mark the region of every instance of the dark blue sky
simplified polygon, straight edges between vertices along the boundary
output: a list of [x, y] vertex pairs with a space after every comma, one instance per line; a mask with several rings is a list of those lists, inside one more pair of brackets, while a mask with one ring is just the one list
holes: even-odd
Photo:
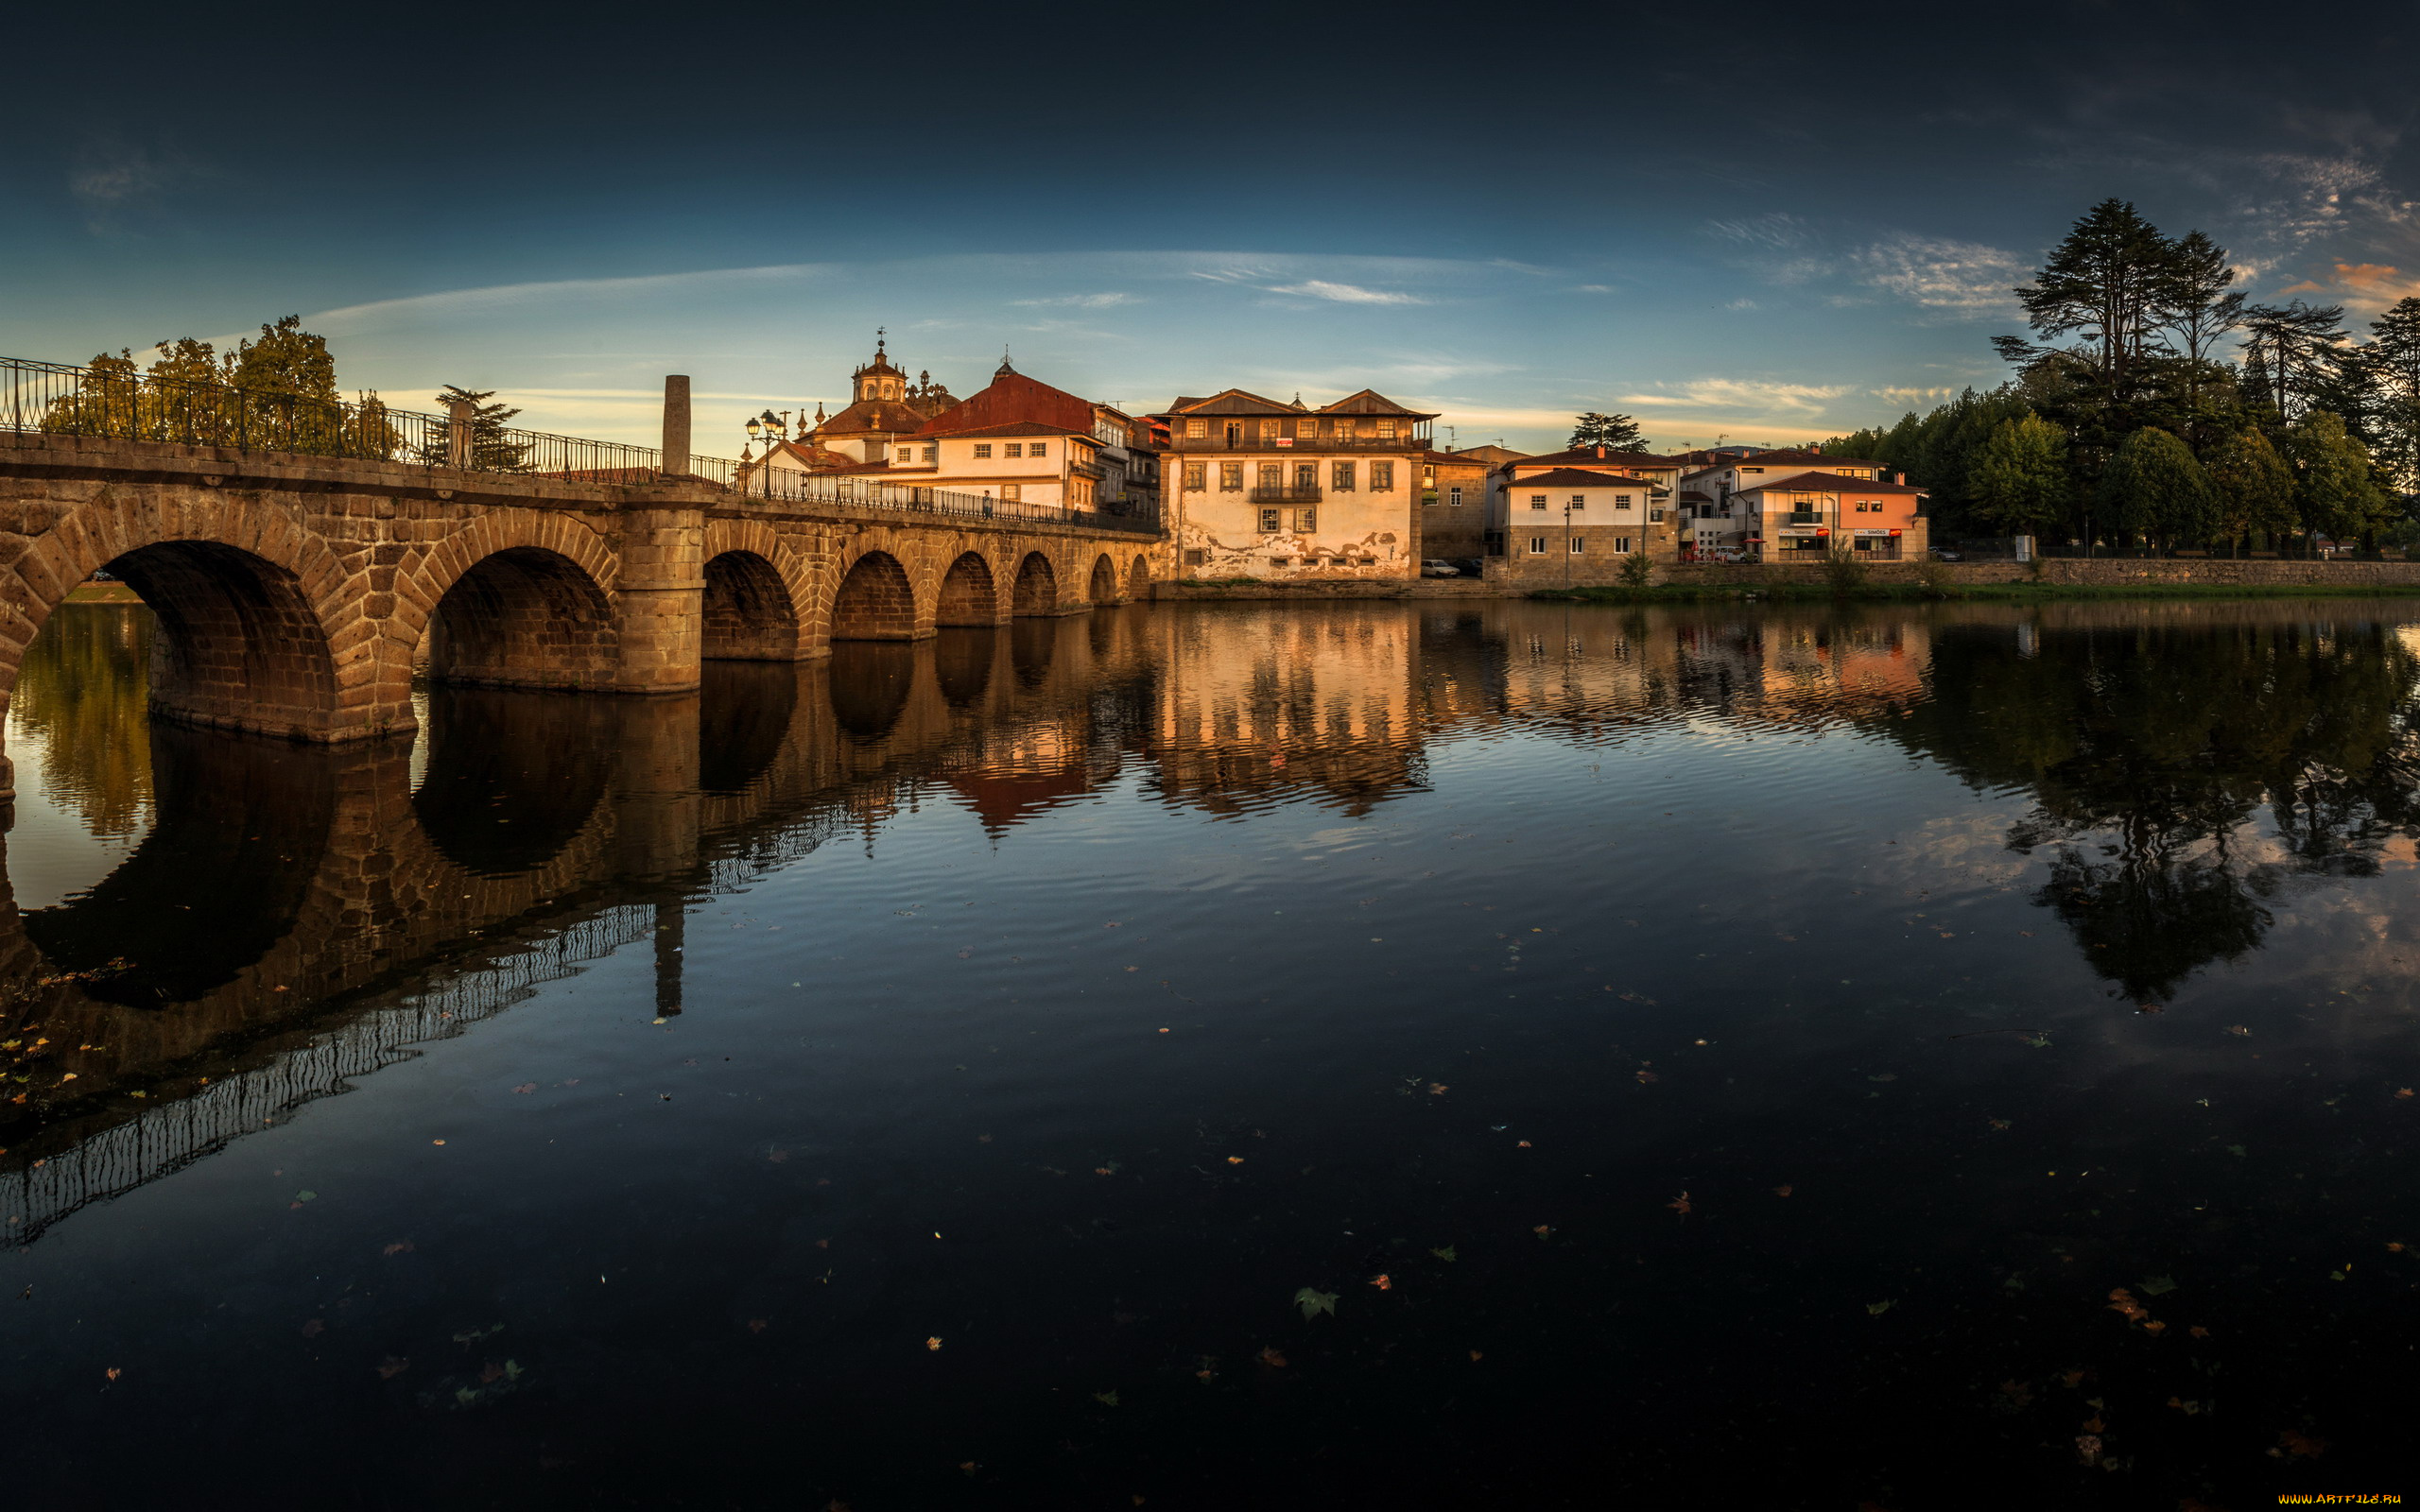
[[2171, 232], [2202, 227], [2233, 249], [2258, 298], [2307, 285], [2366, 311], [2420, 284], [2411, 8], [2288, 14], [2137, 3], [2124, 6], [1405, 9], [841, 7], [803, 10], [525, 11], [450, 28], [434, 9], [47, 8], [9, 33], [12, 150], [0, 157], [0, 352], [68, 360], [186, 334], [220, 337], [294, 311], [332, 337], [344, 382], [415, 406], [444, 381], [500, 389], [542, 427], [645, 436], [661, 372], [688, 370], [707, 400], [700, 449], [736, 451], [743, 414], [831, 401], [883, 324], [900, 359], [970, 392], [1009, 347], [1034, 376], [1139, 409], [1230, 384], [1327, 399], [1366, 385], [1443, 413], [1463, 441], [1551, 442], [1575, 409], [1629, 409], [1663, 442], [1806, 438], [1853, 427], [2000, 375], [1987, 337], [2018, 328], [2006, 292], [2092, 200], [2120, 195]]

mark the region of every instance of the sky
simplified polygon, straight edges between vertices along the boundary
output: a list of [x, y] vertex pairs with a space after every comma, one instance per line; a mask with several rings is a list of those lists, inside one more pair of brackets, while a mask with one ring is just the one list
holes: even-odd
[[1990, 336], [2023, 329], [2011, 290], [2091, 203], [2123, 198], [2170, 233], [2202, 228], [2228, 247], [2254, 298], [2341, 301], [2358, 318], [2420, 288], [2412, 7], [2350, 7], [2318, 28], [2274, 9], [2056, 2], [2025, 8], [1532, 6], [1497, 10], [1230, 6], [1210, 13], [1105, 6], [474, 10], [451, 29], [433, 12], [294, 6], [44, 8], [10, 24], [11, 151], [0, 155], [0, 354], [72, 362], [188, 335], [222, 341], [292, 312], [331, 341], [342, 384], [420, 409], [442, 383], [498, 391], [533, 429], [651, 441], [665, 373], [692, 375], [700, 452], [735, 456], [750, 414], [838, 405], [881, 327], [899, 364], [971, 394], [1007, 353], [1030, 376], [1139, 413], [1231, 386], [1321, 404], [1367, 387], [1439, 417], [1439, 439], [1547, 450], [1583, 410], [1632, 413], [1658, 446], [1820, 439], [2001, 381]]

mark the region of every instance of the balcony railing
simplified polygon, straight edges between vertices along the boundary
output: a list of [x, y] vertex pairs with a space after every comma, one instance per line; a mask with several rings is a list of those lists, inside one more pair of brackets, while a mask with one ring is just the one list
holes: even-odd
[[1322, 490], [1317, 485], [1296, 485], [1285, 487], [1256, 487], [1249, 490], [1249, 500], [1254, 504], [1315, 504], [1322, 501]]

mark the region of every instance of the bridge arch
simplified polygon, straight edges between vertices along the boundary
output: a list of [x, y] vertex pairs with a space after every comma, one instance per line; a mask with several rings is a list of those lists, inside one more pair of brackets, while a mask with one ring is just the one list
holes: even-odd
[[1148, 556], [1138, 554], [1132, 560], [1128, 576], [1129, 597], [1139, 600], [1149, 596], [1151, 581]]
[[938, 598], [935, 624], [942, 627], [993, 627], [1000, 622], [998, 583], [990, 563], [981, 553], [969, 549], [957, 557], [942, 577]]
[[1098, 557], [1092, 565], [1089, 586], [1090, 600], [1096, 607], [1115, 604], [1120, 600], [1118, 574], [1110, 556], [1104, 553]]
[[714, 520], [706, 527], [702, 549], [704, 588], [701, 617], [701, 655], [704, 660], [796, 661], [816, 653], [806, 631], [804, 607], [814, 601], [813, 577], [793, 550], [770, 528], [755, 521]]
[[354, 582], [326, 544], [275, 511], [243, 507], [243, 501], [213, 495], [205, 503], [138, 508], [95, 502], [69, 510], [17, 559], [0, 634], [0, 709], [13, 691], [27, 645], [70, 591], [106, 566], [146, 598], [156, 614], [151, 711], [173, 721], [318, 741], [340, 741], [409, 727], [408, 684], [383, 685]]
[[397, 642], [406, 668], [414, 649], [424, 650], [430, 679], [473, 686], [600, 690], [615, 685], [621, 659], [609, 593], [617, 576], [614, 553], [595, 529], [557, 515], [517, 511], [481, 517], [439, 544], [409, 577], [397, 582], [394, 610]]
[[1055, 612], [1058, 605], [1057, 576], [1049, 558], [1043, 552], [1036, 550], [1026, 553], [1019, 564], [1013, 590], [1012, 613], [1018, 617], [1046, 616]]
[[918, 639], [919, 627], [914, 588], [906, 569], [898, 558], [884, 550], [866, 550], [850, 564], [833, 595], [830, 635], [831, 640], [907, 641]]

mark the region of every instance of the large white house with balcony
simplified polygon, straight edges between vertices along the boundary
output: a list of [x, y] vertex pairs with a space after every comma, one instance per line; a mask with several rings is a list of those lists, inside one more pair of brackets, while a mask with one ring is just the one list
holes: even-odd
[[1415, 412], [1367, 389], [1322, 407], [1290, 404], [1231, 388], [1206, 398], [1182, 397], [1156, 418], [1169, 426], [1161, 485], [1179, 576], [1194, 578], [1408, 578], [1419, 574], [1418, 512], [1422, 458], [1429, 449], [1431, 414]]

